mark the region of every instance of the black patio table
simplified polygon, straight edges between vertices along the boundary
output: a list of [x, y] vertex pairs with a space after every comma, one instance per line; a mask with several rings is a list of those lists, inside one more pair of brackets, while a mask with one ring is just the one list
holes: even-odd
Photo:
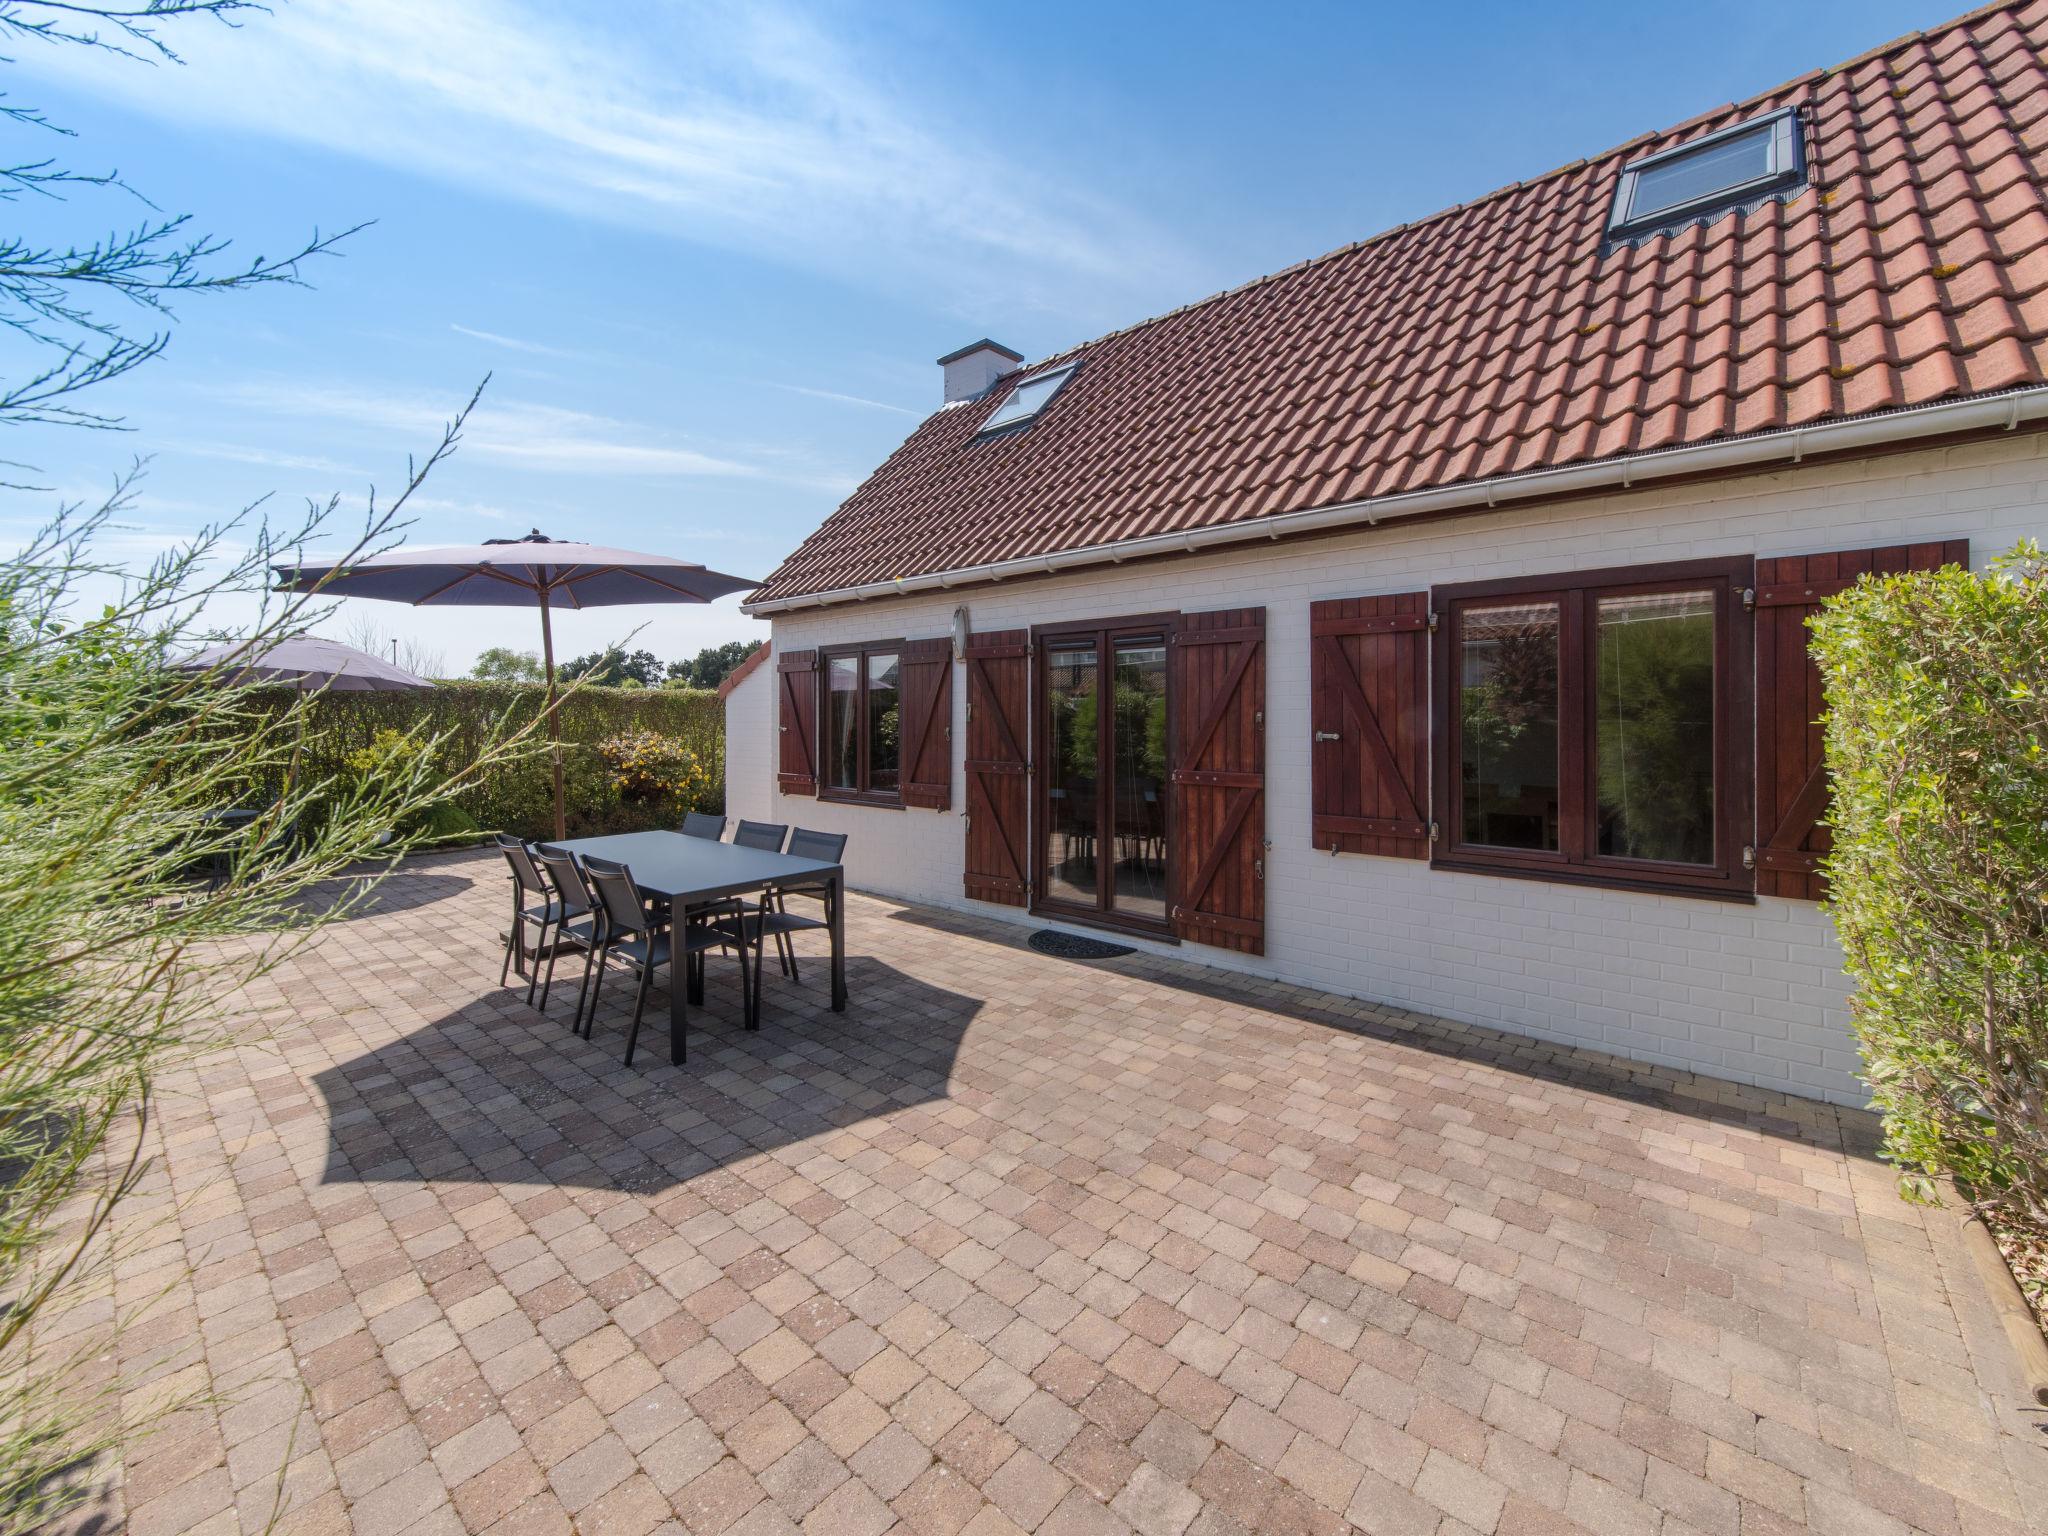
[[[757, 892], [772, 885], [824, 886], [832, 953], [831, 1007], [836, 1012], [846, 1009], [843, 903], [844, 881], [842, 865], [658, 830], [572, 839], [547, 845], [628, 865], [635, 883], [647, 895], [667, 902], [678, 912], [713, 901]], [[670, 979], [671, 1062], [680, 1063], [687, 1016], [687, 982], [672, 972]]]

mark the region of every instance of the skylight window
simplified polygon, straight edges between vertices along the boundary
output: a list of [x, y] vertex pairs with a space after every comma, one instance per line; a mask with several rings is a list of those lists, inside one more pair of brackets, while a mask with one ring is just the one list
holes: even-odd
[[1788, 108], [1717, 132], [1625, 165], [1608, 224], [1609, 236], [1627, 238], [1674, 230], [1699, 219], [1753, 204], [1804, 185], [1806, 177], [1802, 139], [1796, 110]]
[[1014, 426], [1031, 421], [1044, 409], [1071, 378], [1078, 365], [1071, 364], [1039, 373], [1018, 383], [983, 423], [979, 431], [985, 433]]

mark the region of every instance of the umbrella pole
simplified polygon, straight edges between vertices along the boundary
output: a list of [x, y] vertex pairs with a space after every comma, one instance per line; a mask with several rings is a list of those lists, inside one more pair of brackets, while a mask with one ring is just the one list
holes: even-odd
[[548, 587], [543, 583], [539, 590], [539, 598], [547, 692], [547, 714], [551, 747], [554, 824], [556, 841], [565, 840], [566, 831], [562, 757], [557, 709], [556, 673], [553, 653]]

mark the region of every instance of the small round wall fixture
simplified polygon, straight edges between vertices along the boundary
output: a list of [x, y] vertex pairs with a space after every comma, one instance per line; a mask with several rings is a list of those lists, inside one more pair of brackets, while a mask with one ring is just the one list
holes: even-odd
[[1034, 950], [1054, 957], [1073, 960], [1101, 960], [1115, 958], [1135, 953], [1134, 947], [1046, 929], [1033, 932], [1027, 942]]

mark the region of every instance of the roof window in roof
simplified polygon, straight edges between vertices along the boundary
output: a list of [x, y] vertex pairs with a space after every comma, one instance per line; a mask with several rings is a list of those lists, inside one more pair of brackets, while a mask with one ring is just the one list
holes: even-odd
[[1069, 364], [1062, 367], [1043, 371], [1019, 382], [982, 424], [978, 431], [983, 434], [1029, 422], [1041, 412], [1072, 377], [1079, 364]]
[[1606, 232], [1612, 237], [1625, 239], [1674, 230], [1694, 221], [1765, 200], [1804, 185], [1807, 176], [1797, 110], [1786, 108], [1631, 162], [1623, 170]]

